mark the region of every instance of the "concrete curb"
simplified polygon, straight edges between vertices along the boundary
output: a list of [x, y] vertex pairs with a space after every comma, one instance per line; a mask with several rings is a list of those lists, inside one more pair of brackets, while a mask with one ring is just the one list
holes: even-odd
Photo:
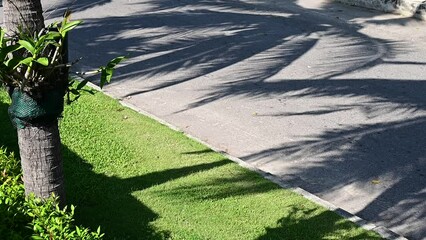
[[[88, 82], [87, 85], [92, 88], [105, 94], [113, 99], [117, 99], [122, 106], [129, 108], [141, 114], [151, 118], [176, 131], [181, 132], [186, 136], [208, 147], [214, 151], [221, 154], [241, 166], [257, 173], [264, 177], [264, 178], [277, 184], [281, 187], [292, 191], [303, 196], [313, 202], [322, 206], [331, 211], [332, 211], [354, 223], [366, 230], [377, 232], [383, 238], [391, 240], [406, 240], [408, 239], [382, 226], [378, 226], [371, 223], [334, 205], [331, 203], [318, 197], [311, 193], [299, 187], [289, 183], [282, 179], [268, 172], [263, 171], [252, 165], [247, 163], [239, 158], [230, 155], [221, 149], [217, 148], [202, 140], [185, 132], [181, 129], [141, 109], [134, 105], [123, 100], [118, 99], [109, 93], [102, 90], [95, 84]], [[79, 81], [84, 80], [77, 76], [72, 76], [75, 80]]]
[[422, 20], [426, 20], [426, 0], [335, 0], [345, 4], [367, 8], [373, 9], [389, 13], [395, 13], [400, 15], [413, 17]]

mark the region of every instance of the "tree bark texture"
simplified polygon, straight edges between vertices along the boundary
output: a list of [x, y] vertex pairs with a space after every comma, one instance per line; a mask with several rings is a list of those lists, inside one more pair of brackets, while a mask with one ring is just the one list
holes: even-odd
[[26, 194], [32, 193], [41, 198], [46, 198], [50, 197], [52, 193], [59, 197], [61, 203], [65, 203], [65, 194], [63, 172], [63, 167], [61, 153], [61, 145], [58, 127], [58, 123], [56, 122], [49, 125], [41, 126], [29, 126], [23, 129], [18, 129], [18, 142], [20, 151], [25, 189]]
[[42, 13], [42, 6], [40, 0], [3, 0], [3, 9], [4, 17], [3, 21], [9, 34], [17, 33], [20, 26], [24, 31], [31, 33], [35, 31], [40, 31], [44, 26], [44, 19]]
[[[65, 206], [65, 193], [61, 150], [61, 144], [58, 126], [58, 121], [53, 123], [39, 124], [35, 126], [28, 126], [23, 129], [18, 129], [18, 137], [25, 190], [26, 194], [33, 193], [38, 197], [43, 198], [49, 198], [53, 192], [59, 199], [59, 205]], [[21, 29], [30, 33], [38, 32], [45, 26], [42, 11], [41, 0], [3, 0], [4, 19], [4, 23], [10, 35], [16, 34]]]

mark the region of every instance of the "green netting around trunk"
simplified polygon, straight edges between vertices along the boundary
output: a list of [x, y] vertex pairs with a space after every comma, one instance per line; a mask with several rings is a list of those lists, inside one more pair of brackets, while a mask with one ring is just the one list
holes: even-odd
[[37, 125], [45, 123], [50, 123], [56, 121], [62, 114], [64, 106], [64, 90], [55, 90], [51, 91], [46, 94], [40, 99], [34, 99], [26, 93], [15, 89], [11, 95], [12, 103], [9, 109], [9, 115], [14, 126], [21, 129], [25, 128], [27, 126]]

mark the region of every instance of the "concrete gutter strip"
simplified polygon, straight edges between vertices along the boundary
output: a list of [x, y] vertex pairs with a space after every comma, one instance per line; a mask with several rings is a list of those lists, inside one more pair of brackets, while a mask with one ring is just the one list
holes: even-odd
[[394, 13], [406, 16], [414, 17], [421, 20], [426, 20], [426, 0], [335, 0], [345, 4], [367, 8], [373, 9], [389, 13]]
[[[204, 141], [191, 135], [186, 133], [177, 127], [145, 111], [130, 103], [118, 99], [118, 100], [122, 106], [129, 108], [143, 115], [147, 116], [176, 131], [182, 132], [186, 136], [205, 145], [214, 151], [219, 153], [241, 166], [247, 169], [257, 173], [264, 177], [264, 178], [277, 184], [281, 187], [292, 191], [303, 196], [304, 197], [313, 202], [324, 207], [329, 210], [356, 224], [366, 230], [376, 232], [383, 238], [391, 240], [406, 240], [408, 239], [384, 227], [375, 225], [330, 203], [299, 187], [289, 183], [277, 176], [259, 169], [256, 167], [236, 157], [230, 155], [224, 151], [215, 147]], [[104, 91], [94, 84], [88, 81], [87, 85], [92, 88], [103, 93], [112, 98], [116, 99], [114, 96]], [[81, 77], [72, 74], [72, 79], [79, 81], [84, 81]]]

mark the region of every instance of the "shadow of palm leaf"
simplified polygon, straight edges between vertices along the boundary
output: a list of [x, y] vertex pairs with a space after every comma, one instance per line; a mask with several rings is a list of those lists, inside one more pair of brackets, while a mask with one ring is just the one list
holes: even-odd
[[[424, 234], [422, 227], [422, 222], [426, 217], [426, 211], [424, 187], [426, 183], [426, 153], [423, 146], [426, 141], [425, 132], [426, 118], [420, 116], [414, 119], [360, 126], [349, 129], [343, 129], [326, 132], [312, 140], [296, 142], [245, 157], [246, 161], [258, 164], [299, 161], [299, 167], [293, 165], [285, 176], [286, 180], [296, 186], [300, 186], [313, 193], [324, 195], [331, 193], [337, 196], [336, 192], [340, 192], [342, 198], [333, 200], [344, 201], [348, 204], [361, 196], [370, 199], [370, 203], [363, 208], [358, 210], [358, 215], [373, 222], [391, 227], [398, 227], [403, 223], [410, 226], [405, 231], [414, 238], [421, 238]], [[267, 155], [269, 160], [263, 160]]]
[[[256, 240], [261, 240], [308, 239], [326, 239], [331, 238], [330, 234], [338, 232], [342, 229], [348, 229], [352, 227], [347, 223], [339, 221], [339, 216], [332, 212], [323, 212], [312, 217], [314, 211], [309, 209], [303, 209], [302, 205], [297, 207], [292, 207], [289, 214], [278, 221], [277, 227], [266, 228], [266, 233], [258, 238]], [[355, 236], [348, 236], [340, 239], [382, 239], [379, 237], [375, 238], [364, 233], [362, 233]]]
[[63, 149], [65, 162], [64, 163], [66, 178], [68, 197], [69, 202], [78, 206], [76, 213], [78, 223], [95, 228], [99, 225], [101, 225], [108, 239], [169, 239], [170, 233], [166, 230], [157, 229], [150, 224], [160, 216], [132, 195], [133, 192], [139, 191], [199, 172], [206, 171], [231, 163], [228, 159], [211, 163], [202, 164], [156, 172], [124, 179], [93, 172], [93, 167], [64, 145]]

